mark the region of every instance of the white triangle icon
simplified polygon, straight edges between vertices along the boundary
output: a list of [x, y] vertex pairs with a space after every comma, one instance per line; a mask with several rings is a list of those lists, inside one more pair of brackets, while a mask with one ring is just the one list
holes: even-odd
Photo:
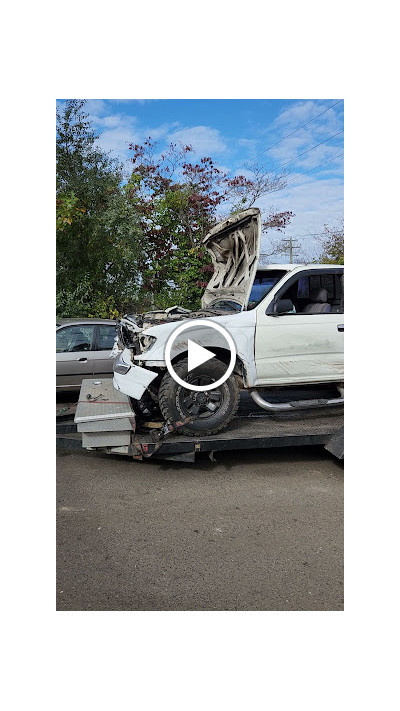
[[188, 372], [196, 368], [202, 364], [215, 357], [214, 353], [192, 341], [193, 340], [188, 339]]

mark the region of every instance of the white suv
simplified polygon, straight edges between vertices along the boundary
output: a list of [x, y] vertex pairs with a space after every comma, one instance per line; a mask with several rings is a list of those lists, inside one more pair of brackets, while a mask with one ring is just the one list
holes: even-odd
[[[212, 257], [214, 273], [202, 297], [202, 309], [194, 312], [178, 307], [122, 318], [119, 327], [118, 355], [114, 364], [114, 386], [132, 398], [137, 410], [144, 416], [159, 408], [165, 420], [171, 423], [184, 422], [179, 431], [195, 436], [213, 434], [224, 428], [237, 412], [240, 387], [249, 390], [254, 401], [264, 409], [277, 410], [343, 403], [343, 265], [258, 265], [261, 236], [260, 210], [252, 208], [219, 223], [203, 240]], [[186, 339], [176, 339], [171, 350], [171, 359], [175, 374], [190, 384], [210, 385], [210, 389], [200, 392], [186, 389], [172, 378], [166, 367], [165, 348], [168, 338], [182, 320], [193, 322], [190, 339], [215, 353], [216, 357], [188, 372], [188, 347]], [[327, 400], [300, 401], [273, 404], [262, 397], [262, 390], [267, 388], [331, 384], [337, 385], [338, 396]], [[236, 363], [232, 374], [221, 386], [213, 389], [213, 385], [226, 371], [231, 356], [225, 339], [207, 325], [208, 319], [223, 326], [232, 337], [236, 347]]]

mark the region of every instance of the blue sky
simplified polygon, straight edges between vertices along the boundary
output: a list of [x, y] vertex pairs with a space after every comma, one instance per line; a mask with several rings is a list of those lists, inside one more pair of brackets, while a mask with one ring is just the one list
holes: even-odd
[[[257, 204], [264, 213], [272, 207], [280, 211], [291, 210], [296, 214], [284, 236], [297, 238], [303, 256], [312, 258], [320, 252], [320, 243], [314, 235], [322, 232], [324, 223], [333, 227], [343, 216], [343, 101], [333, 99], [296, 100], [88, 100], [86, 108], [100, 137], [99, 144], [124, 161], [129, 169], [129, 143], [141, 142], [149, 136], [160, 141], [160, 151], [171, 141], [193, 145], [197, 157], [210, 156], [219, 167], [233, 174], [247, 174], [243, 164], [261, 152], [256, 161], [272, 169], [284, 165], [289, 172], [287, 187], [281, 191], [264, 197]], [[262, 251], [268, 252], [272, 241], [281, 236], [272, 234], [263, 238]], [[282, 253], [271, 261], [284, 261], [287, 257]], [[307, 126], [286, 137], [308, 121]], [[333, 108], [319, 116], [323, 111], [334, 104]], [[279, 141], [278, 145], [266, 150]]]

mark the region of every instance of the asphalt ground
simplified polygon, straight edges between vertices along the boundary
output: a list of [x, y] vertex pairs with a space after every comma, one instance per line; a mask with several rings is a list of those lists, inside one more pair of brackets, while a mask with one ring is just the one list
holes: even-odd
[[275, 610], [343, 610], [343, 465], [321, 448], [296, 448], [218, 453], [213, 464], [204, 454], [194, 465], [152, 460], [139, 462], [123, 457], [92, 452], [57, 450], [57, 610]]

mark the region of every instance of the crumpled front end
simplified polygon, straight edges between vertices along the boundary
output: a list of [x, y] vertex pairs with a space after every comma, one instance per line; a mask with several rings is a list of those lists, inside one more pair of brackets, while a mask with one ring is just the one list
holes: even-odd
[[143, 368], [133, 363], [131, 359], [131, 353], [129, 348], [125, 348], [115, 359], [113, 369], [114, 369], [113, 384], [116, 389], [136, 400], [140, 400], [150, 384], [157, 376], [157, 372]]

